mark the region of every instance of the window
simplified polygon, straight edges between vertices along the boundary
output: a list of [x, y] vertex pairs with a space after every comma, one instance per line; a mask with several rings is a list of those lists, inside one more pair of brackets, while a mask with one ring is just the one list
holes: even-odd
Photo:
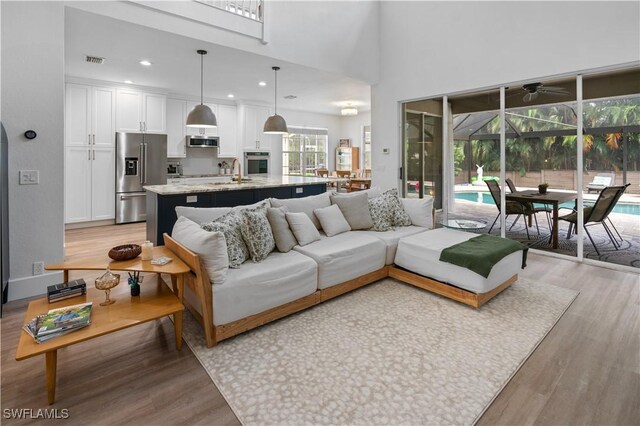
[[283, 175], [310, 176], [316, 176], [316, 169], [327, 169], [327, 163], [328, 129], [300, 128], [289, 126], [289, 133], [283, 136]]
[[368, 126], [364, 126], [363, 131], [363, 144], [364, 168], [369, 170], [372, 168], [371, 163], [371, 127], [369, 124]]

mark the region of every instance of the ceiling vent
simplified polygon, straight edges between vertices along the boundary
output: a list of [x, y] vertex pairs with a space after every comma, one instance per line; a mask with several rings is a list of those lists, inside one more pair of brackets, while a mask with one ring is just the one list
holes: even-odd
[[283, 99], [290, 99], [288, 100], [295, 99], [298, 97], [295, 95], [287, 95], [283, 97], [285, 98]]
[[105, 60], [105, 58], [94, 56], [85, 55], [85, 61], [89, 63], [98, 64], [103, 64]]

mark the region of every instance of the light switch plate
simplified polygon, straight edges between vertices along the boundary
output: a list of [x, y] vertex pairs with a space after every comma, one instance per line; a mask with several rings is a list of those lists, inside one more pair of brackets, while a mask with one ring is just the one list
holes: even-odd
[[186, 198], [186, 202], [189, 203], [196, 203], [197, 201], [197, 196], [195, 195], [191, 195], [193, 196], [187, 196]]
[[39, 184], [39, 170], [19, 170], [19, 185], [30, 185]]

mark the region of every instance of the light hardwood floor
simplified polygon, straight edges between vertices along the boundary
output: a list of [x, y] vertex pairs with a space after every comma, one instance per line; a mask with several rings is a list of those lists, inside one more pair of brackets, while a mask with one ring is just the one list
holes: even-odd
[[[552, 424], [629, 425], [640, 423], [640, 276], [636, 275], [532, 254], [527, 268], [521, 276], [580, 291], [580, 295], [559, 322], [480, 419], [479, 425]], [[172, 324], [165, 318], [59, 351], [57, 401], [51, 408], [69, 408], [70, 418], [65, 424], [238, 424], [238, 420], [186, 344], [181, 353], [175, 350]], [[43, 357], [16, 362], [14, 356], [27, 301], [7, 303], [1, 325], [1, 372], [2, 408], [47, 408]], [[67, 258], [103, 253], [116, 244], [144, 241], [144, 224], [134, 224], [67, 231]], [[2, 420], [7, 424], [31, 423], [27, 421]], [[91, 279], [87, 273], [75, 275]]]

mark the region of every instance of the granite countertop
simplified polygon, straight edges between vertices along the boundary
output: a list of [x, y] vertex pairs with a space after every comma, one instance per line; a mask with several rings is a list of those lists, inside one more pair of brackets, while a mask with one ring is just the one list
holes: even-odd
[[310, 177], [286, 176], [274, 176], [272, 177], [253, 177], [248, 180], [241, 183], [233, 182], [209, 182], [185, 183], [172, 183], [164, 185], [154, 185], [144, 186], [144, 190], [161, 195], [189, 194], [194, 193], [228, 191], [254, 189], [264, 188], [294, 186], [327, 183], [328, 179], [324, 178]]

